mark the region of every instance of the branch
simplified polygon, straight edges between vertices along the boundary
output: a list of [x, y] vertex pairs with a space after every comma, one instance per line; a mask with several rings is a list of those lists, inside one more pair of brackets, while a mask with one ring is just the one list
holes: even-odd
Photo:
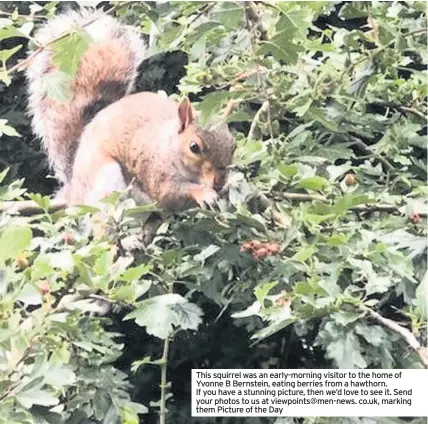
[[369, 308], [364, 306], [360, 306], [360, 309], [366, 312], [374, 319], [386, 327], [395, 332], [399, 334], [405, 341], [417, 354], [422, 364], [426, 367], [428, 367], [428, 349], [420, 344], [412, 332], [396, 323], [395, 321], [383, 317], [378, 313]]
[[395, 104], [390, 102], [381, 100], [382, 99], [376, 99], [375, 101], [370, 104], [386, 107], [389, 107], [405, 113], [411, 113], [425, 120], [426, 120], [427, 116], [422, 112], [416, 109], [409, 107], [398, 105]]
[[283, 192], [285, 193], [281, 193], [281, 198], [292, 201], [312, 201], [317, 200], [323, 202], [327, 202], [328, 200], [324, 197], [320, 195], [314, 195], [302, 193], [297, 193]]
[[[8, 201], [0, 202], [0, 212], [7, 212], [11, 213], [14, 212], [18, 212], [23, 215], [31, 215], [44, 212], [43, 208], [35, 202], [31, 200], [26, 200], [22, 201]], [[57, 210], [64, 209], [66, 206], [64, 202], [53, 198], [50, 202], [49, 209], [52, 212]]]
[[267, 31], [263, 24], [255, 3], [251, 1], [252, 2], [246, 2], [245, 9], [248, 20], [252, 22], [255, 25], [252, 27], [260, 32], [260, 37], [259, 37], [261, 41], [265, 41], [269, 40], [268, 32]]
[[28, 15], [16, 14], [13, 12], [9, 12], [4, 10], [0, 10], [0, 16], [2, 16], [2, 15], [11, 17], [15, 16], [20, 19], [32, 21], [37, 20], [44, 20], [48, 18], [46, 16], [36, 15]]
[[[399, 213], [400, 211], [398, 206], [386, 204], [367, 204], [363, 205], [352, 206], [349, 210], [355, 212], [375, 212], [373, 211]], [[318, 201], [328, 203], [329, 199], [320, 195], [313, 194], [284, 192], [280, 194], [281, 199], [293, 201]], [[428, 213], [425, 211], [414, 211], [421, 217], [427, 217]], [[259, 195], [264, 197], [264, 195]]]
[[374, 157], [384, 165], [386, 169], [390, 171], [395, 169], [393, 165], [386, 159], [380, 155], [376, 154], [369, 146], [360, 139], [354, 136], [348, 134], [347, 136], [350, 140], [351, 138], [352, 143], [359, 147], [364, 153], [371, 155]]

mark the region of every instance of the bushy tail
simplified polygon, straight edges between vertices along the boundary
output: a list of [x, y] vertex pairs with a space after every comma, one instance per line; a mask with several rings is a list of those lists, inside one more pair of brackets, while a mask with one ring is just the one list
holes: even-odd
[[[59, 15], [52, 19], [35, 34], [35, 39], [40, 45], [48, 47], [35, 56], [27, 72], [29, 84], [29, 108], [32, 115], [32, 125], [34, 133], [41, 137], [52, 167], [58, 179], [65, 184], [70, 180], [75, 152], [78, 146], [79, 138], [86, 124], [91, 121], [97, 112], [126, 95], [134, 86], [138, 67], [144, 58], [145, 44], [135, 28], [120, 23], [115, 19], [100, 12], [84, 11], [72, 11]], [[48, 87], [56, 76], [61, 76], [60, 72], [52, 62], [52, 51], [48, 45], [77, 26], [82, 27], [91, 38], [90, 45], [80, 59], [78, 70], [71, 83], [71, 94], [62, 102], [57, 96], [53, 96]]]

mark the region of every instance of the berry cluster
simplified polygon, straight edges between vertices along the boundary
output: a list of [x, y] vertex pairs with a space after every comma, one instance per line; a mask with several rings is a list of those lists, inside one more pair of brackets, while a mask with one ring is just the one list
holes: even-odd
[[245, 242], [241, 245], [240, 252], [250, 252], [255, 259], [259, 259], [264, 257], [278, 254], [280, 250], [280, 246], [278, 243], [270, 242], [262, 242], [258, 240], [253, 240]]

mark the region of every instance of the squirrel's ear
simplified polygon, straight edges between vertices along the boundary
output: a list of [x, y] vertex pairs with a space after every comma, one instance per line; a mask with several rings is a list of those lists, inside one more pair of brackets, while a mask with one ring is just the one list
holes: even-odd
[[179, 118], [182, 124], [181, 131], [184, 131], [194, 120], [194, 112], [191, 104], [188, 98], [186, 97], [180, 102], [178, 110]]

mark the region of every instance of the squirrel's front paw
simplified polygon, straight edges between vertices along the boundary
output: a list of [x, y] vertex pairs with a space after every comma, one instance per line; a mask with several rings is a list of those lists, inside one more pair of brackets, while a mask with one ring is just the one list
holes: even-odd
[[193, 188], [191, 193], [193, 198], [198, 204], [201, 208], [205, 208], [208, 206], [213, 207], [211, 206], [215, 205], [218, 199], [218, 193], [213, 189], [202, 185], [198, 185]]

